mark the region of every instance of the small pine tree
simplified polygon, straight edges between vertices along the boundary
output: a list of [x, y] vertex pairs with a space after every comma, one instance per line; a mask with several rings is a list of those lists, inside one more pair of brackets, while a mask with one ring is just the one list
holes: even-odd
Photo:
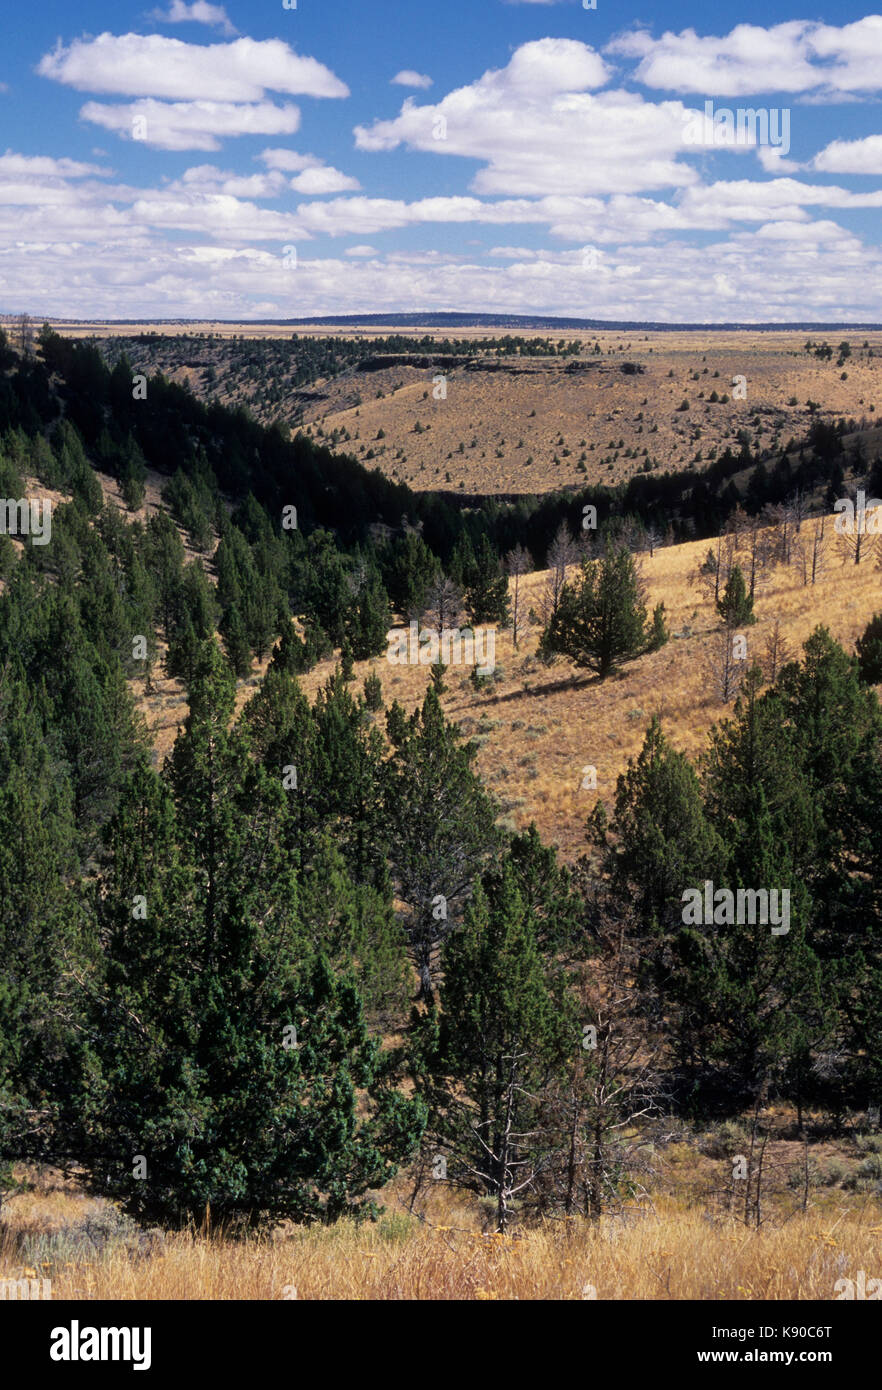
[[658, 650], [668, 642], [670, 634], [665, 621], [665, 604], [661, 601], [653, 610], [650, 630], [647, 644], [648, 650], [653, 652]]
[[502, 569], [497, 553], [487, 537], [482, 536], [473, 565], [466, 571], [464, 601], [467, 613], [473, 624], [508, 623], [509, 614], [508, 580]]
[[444, 682], [445, 667], [443, 662], [439, 660], [430, 667], [430, 672], [433, 688], [435, 692], [439, 696], [447, 691], [448, 687]]
[[354, 678], [354, 665], [352, 649], [348, 640], [344, 640], [341, 652], [341, 671], [343, 682], [351, 682]]
[[753, 599], [750, 597], [740, 566], [734, 565], [721, 596], [717, 602], [718, 611], [725, 621], [727, 627], [739, 627], [755, 623], [756, 619], [753, 610]]
[[383, 695], [381, 679], [375, 671], [371, 671], [364, 680], [364, 698], [365, 708], [371, 712], [377, 712], [383, 708]]
[[244, 678], [250, 673], [252, 661], [251, 652], [243, 619], [237, 606], [233, 605], [224, 616], [220, 628], [229, 661], [237, 677]]
[[400, 747], [407, 738], [408, 726], [406, 711], [396, 699], [386, 713], [386, 722], [387, 736], [394, 747]]

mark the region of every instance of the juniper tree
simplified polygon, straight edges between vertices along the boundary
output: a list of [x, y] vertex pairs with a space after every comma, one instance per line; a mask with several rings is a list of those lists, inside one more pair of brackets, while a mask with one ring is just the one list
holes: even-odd
[[882, 1020], [879, 1010], [882, 955], [877, 924], [882, 916], [882, 866], [878, 830], [882, 814], [882, 793], [877, 764], [882, 743], [882, 714], [875, 691], [862, 683], [856, 663], [821, 626], [805, 642], [803, 660], [785, 667], [776, 689], [781, 716], [792, 734], [798, 768], [807, 785], [815, 841], [803, 857], [802, 876], [812, 894], [811, 944], [822, 963], [826, 999], [837, 1009], [839, 1031], [827, 1051], [838, 1051], [848, 1059], [851, 1094], [857, 1099], [863, 1086], [878, 1087], [880, 1079], [878, 1035]]
[[365, 708], [372, 713], [379, 712], [383, 707], [383, 691], [381, 678], [377, 672], [373, 670], [366, 676], [363, 687], [363, 695]]
[[476, 552], [474, 563], [467, 572], [464, 599], [465, 608], [471, 622], [477, 625], [496, 624], [503, 625], [507, 623], [509, 615], [508, 580], [502, 569], [497, 553], [487, 536], [482, 536]]
[[[503, 863], [510, 866], [518, 892], [525, 907], [533, 916], [538, 944], [544, 955], [561, 953], [564, 958], [579, 953], [584, 944], [585, 908], [583, 896], [577, 887], [571, 870], [558, 862], [556, 849], [542, 842], [535, 824], [531, 822], [524, 832], [511, 836]], [[487, 878], [492, 881], [501, 870], [490, 869]]]
[[476, 751], [473, 745], [463, 745], [457, 727], [446, 722], [436, 693], [430, 687], [421, 708], [405, 723], [401, 739], [385, 766], [384, 814], [389, 857], [397, 895], [405, 905], [404, 924], [423, 999], [432, 997], [438, 950], [470, 893], [473, 881], [501, 839], [495, 827], [495, 809], [472, 767]]
[[252, 665], [252, 656], [244, 623], [238, 607], [234, 604], [225, 613], [220, 624], [220, 631], [223, 638], [228, 659], [233, 670], [237, 677], [244, 678], [250, 673]]
[[665, 604], [661, 602], [653, 608], [652, 618], [647, 640], [647, 650], [652, 651], [657, 651], [668, 642], [670, 636], [665, 619]]
[[608, 546], [602, 559], [583, 561], [580, 574], [574, 583], [564, 585], [557, 608], [542, 637], [542, 650], [568, 657], [576, 666], [594, 669], [602, 679], [625, 660], [635, 657], [644, 649], [646, 638], [646, 612], [641, 585], [633, 555], [627, 548]]
[[560, 1015], [537, 941], [535, 922], [518, 893], [512, 868], [506, 863], [497, 881], [486, 888], [478, 882], [460, 929], [445, 943], [440, 1016], [433, 1007], [417, 1026], [413, 1054], [415, 1076], [429, 1103], [429, 1142], [446, 1164], [448, 1179], [493, 1200], [496, 1230], [505, 1232], [517, 1202], [534, 1188], [554, 1138], [540, 1132], [538, 1096], [560, 1056]]
[[376, 570], [370, 570], [365, 575], [350, 606], [345, 623], [345, 633], [344, 646], [348, 646], [355, 660], [365, 660], [385, 652], [390, 621], [389, 597]]
[[748, 593], [740, 566], [735, 565], [730, 573], [722, 593], [717, 602], [717, 607], [728, 629], [752, 624], [756, 621], [753, 611], [753, 598]]
[[416, 531], [408, 531], [403, 537], [392, 542], [389, 547], [389, 557], [384, 569], [384, 575], [389, 591], [389, 595], [397, 611], [407, 619], [420, 615], [424, 610], [428, 591], [438, 574], [440, 567], [437, 559], [421, 536]]
[[290, 675], [305, 673], [313, 668], [318, 661], [330, 655], [333, 649], [326, 635], [318, 625], [308, 619], [303, 620], [303, 638], [299, 637], [292, 622], [287, 619], [281, 626], [281, 638], [274, 649], [270, 664], [271, 669], [285, 672]]
[[312, 710], [297, 681], [271, 666], [256, 694], [248, 701], [242, 712], [241, 724], [253, 753], [268, 773], [280, 783], [285, 794], [278, 821], [278, 835], [291, 853], [298, 871], [307, 868], [315, 856], [323, 826], [327, 825], [328, 807], [325, 780], [327, 771]]
[[314, 708], [316, 803], [323, 824], [333, 826], [337, 841], [357, 882], [379, 885], [385, 881], [385, 858], [381, 829], [383, 818], [383, 740], [378, 730], [369, 726], [361, 699], [353, 698], [340, 672], [335, 672], [318, 694]]
[[24, 1159], [53, 1161], [71, 1154], [63, 1120], [64, 1100], [69, 1091], [72, 1062], [82, 1021], [82, 984], [90, 975], [94, 958], [90, 920], [83, 897], [75, 891], [75, 832], [70, 787], [65, 778], [55, 779], [42, 739], [38, 735], [28, 751], [18, 740], [28, 728], [32, 737], [40, 725], [21, 708], [10, 707], [9, 690], [4, 692], [4, 744], [22, 758], [9, 764], [0, 753], [0, 928], [0, 1190], [11, 1182], [11, 1162]]
[[725, 922], [723, 932], [716, 921], [685, 933], [691, 941], [691, 972], [696, 1010], [701, 1010], [706, 1056], [728, 1069], [730, 1083], [754, 1100], [771, 1078], [780, 1074], [803, 1048], [806, 1032], [819, 1042], [827, 1025], [818, 986], [818, 962], [812, 928], [812, 883], [819, 847], [817, 817], [804, 764], [790, 722], [782, 717], [781, 696], [774, 690], [761, 697], [761, 671], [749, 671], [733, 718], [714, 728], [703, 765], [707, 812], [726, 849], [725, 888], [789, 894], [788, 929], [777, 935], [770, 924]]
[[274, 639], [281, 626], [280, 620], [282, 603], [278, 589], [273, 576], [258, 576], [251, 588], [244, 595], [242, 602], [242, 616], [249, 643], [254, 654], [259, 661], [272, 649]]
[[679, 930], [683, 889], [719, 873], [725, 861], [723, 847], [705, 813], [699, 779], [687, 756], [670, 746], [658, 717], [652, 718], [637, 759], [629, 758], [626, 771], [618, 777], [613, 816], [603, 843], [605, 847], [605, 869], [621, 896], [634, 902], [646, 928], [666, 933]]
[[168, 762], [165, 780], [146, 773], [133, 784], [109, 834], [110, 864], [100, 906], [106, 975], [95, 1006], [82, 1086], [82, 1145], [93, 1190], [115, 1197], [134, 1215], [169, 1221], [200, 1219], [329, 1219], [376, 1210], [364, 1194], [386, 1183], [419, 1137], [423, 1107], [394, 1089], [388, 1060], [368, 1035], [355, 981], [337, 974], [309, 937], [324, 910], [304, 908], [291, 857], [276, 833], [285, 794], [280, 780], [251, 758], [247, 737], [227, 727], [232, 705], [232, 681], [216, 648], [200, 652], [187, 723]]
[[348, 639], [344, 639], [341, 651], [340, 675], [343, 682], [348, 683], [354, 679], [354, 656], [353, 651]]
[[369, 1021], [393, 1027], [403, 1021], [410, 995], [410, 972], [404, 933], [394, 913], [391, 892], [386, 881], [377, 886], [355, 879], [334, 840], [333, 831], [323, 832], [308, 868], [301, 876], [300, 904], [303, 927], [314, 949], [324, 954], [335, 971], [352, 973]]

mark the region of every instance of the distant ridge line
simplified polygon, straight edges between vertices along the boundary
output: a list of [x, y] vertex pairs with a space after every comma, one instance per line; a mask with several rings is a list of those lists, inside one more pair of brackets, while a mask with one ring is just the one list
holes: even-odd
[[[882, 322], [865, 321], [788, 321], [664, 322], [648, 320], [609, 320], [541, 315], [483, 314], [451, 312], [350, 314], [287, 318], [163, 318], [159, 317], [106, 319], [96, 318], [79, 319], [50, 315], [49, 319], [59, 325], [76, 326], [82, 325], [143, 327], [151, 325], [202, 326], [209, 324], [293, 327], [344, 326], [367, 328], [416, 327], [437, 328], [475, 328], [548, 330], [555, 329], [630, 332], [642, 331], [664, 332], [687, 331], [725, 332], [738, 331], [798, 331], [821, 332], [844, 331], [880, 331]], [[13, 314], [0, 314], [0, 322], [14, 321], [20, 316]]]
[[802, 329], [816, 331], [838, 329], [880, 330], [882, 323], [866, 322], [763, 321], [759, 322], [729, 321], [720, 323], [614, 320], [536, 315], [481, 314], [446, 312], [419, 314], [407, 313], [401, 314], [334, 315], [302, 318], [295, 320], [266, 320], [264, 322], [299, 323], [305, 326], [328, 325], [359, 325], [380, 326], [403, 325], [435, 327], [453, 326], [466, 327], [504, 327], [588, 329], [630, 331], [641, 329], [656, 331], [697, 330], [723, 331], [735, 329], [791, 330]]

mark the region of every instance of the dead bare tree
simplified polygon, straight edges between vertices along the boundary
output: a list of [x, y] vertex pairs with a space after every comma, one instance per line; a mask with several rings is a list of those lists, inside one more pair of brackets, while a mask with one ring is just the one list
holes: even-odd
[[768, 530], [772, 564], [790, 564], [793, 543], [797, 532], [797, 512], [790, 501], [781, 503], [771, 504], [764, 509], [763, 518]]
[[563, 588], [566, 582], [568, 568], [576, 564], [580, 557], [579, 549], [569, 530], [568, 524], [564, 521], [560, 525], [548, 550], [548, 574], [538, 600], [539, 616], [544, 626], [548, 625], [556, 614]]
[[776, 563], [777, 557], [772, 536], [769, 531], [767, 519], [760, 515], [749, 515], [739, 507], [734, 518], [738, 552], [745, 551], [746, 557], [739, 560], [746, 579], [750, 597], [755, 598], [760, 590], [765, 587], [771, 567]]
[[531, 555], [522, 545], [518, 544], [507, 554], [505, 562], [507, 572], [512, 580], [511, 595], [511, 615], [513, 643], [517, 649], [522, 623], [521, 578], [532, 571], [533, 563]]
[[793, 547], [793, 561], [799, 568], [804, 586], [813, 585], [822, 577], [826, 569], [827, 543], [829, 538], [828, 519], [825, 515], [815, 520], [813, 527], [805, 526], [795, 541]]
[[720, 575], [722, 544], [722, 535], [719, 536], [716, 546], [708, 550], [704, 559], [690, 577], [690, 581], [697, 584], [706, 598], [716, 603], [719, 597], [720, 589]]
[[16, 328], [19, 346], [22, 357], [29, 358], [33, 356], [34, 346], [34, 334], [33, 321], [27, 313], [21, 313], [16, 322]]
[[747, 667], [747, 636], [728, 627], [724, 627], [721, 631], [714, 635], [703, 664], [703, 674], [709, 699], [724, 704], [732, 703], [738, 693]]
[[664, 541], [664, 534], [659, 526], [651, 522], [645, 532], [645, 542], [649, 551], [650, 559], [654, 556], [655, 550], [661, 547]]
[[647, 1024], [647, 999], [636, 982], [639, 976], [638, 939], [632, 908], [605, 903], [599, 905], [596, 923], [596, 952], [590, 966], [582, 966], [574, 986], [585, 1021], [581, 1037], [576, 1037], [572, 1061], [565, 1074], [548, 1091], [543, 1113], [548, 1129], [558, 1133], [557, 1153], [543, 1177], [543, 1205], [546, 1210], [561, 1209], [568, 1216], [580, 1211], [593, 1220], [622, 1201], [621, 1175], [626, 1172], [631, 1180], [646, 1166], [646, 1136], [631, 1134], [636, 1122], [657, 1113], [661, 1092], [659, 1074], [660, 1041], [650, 1034]]
[[844, 564], [851, 560], [854, 565], [858, 565], [876, 550], [880, 535], [878, 528], [882, 518], [882, 508], [870, 507], [864, 510], [852, 502], [850, 514], [846, 512], [837, 516], [834, 526]]
[[429, 586], [426, 595], [426, 605], [424, 613], [428, 625], [436, 629], [440, 635], [443, 630], [457, 627], [462, 610], [462, 596], [460, 590], [452, 580], [442, 573]]
[[704, 596], [716, 605], [734, 567], [736, 560], [738, 545], [738, 532], [731, 524], [730, 529], [721, 531], [714, 546], [708, 550], [705, 558], [691, 576], [691, 581], [698, 584]]
[[855, 565], [859, 565], [867, 556], [868, 552], [875, 549], [878, 536], [857, 530], [852, 533], [843, 532], [839, 533], [840, 549], [844, 564], [851, 559]]
[[815, 584], [817, 579], [821, 578], [826, 566], [827, 528], [827, 517], [822, 517], [816, 526], [813, 533], [811, 555], [811, 585]]
[[770, 632], [766, 638], [764, 656], [762, 664], [764, 677], [769, 684], [774, 684], [782, 668], [791, 658], [791, 648], [781, 630], [780, 620], [776, 619]]
[[787, 504], [792, 514], [797, 535], [801, 532], [802, 523], [810, 516], [810, 498], [799, 488], [794, 491], [787, 500]]

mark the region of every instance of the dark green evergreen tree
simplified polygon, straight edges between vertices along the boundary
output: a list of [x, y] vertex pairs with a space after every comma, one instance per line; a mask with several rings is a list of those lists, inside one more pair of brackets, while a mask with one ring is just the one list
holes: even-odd
[[637, 655], [644, 649], [646, 641], [646, 609], [633, 555], [627, 548], [608, 546], [602, 559], [583, 561], [580, 577], [573, 584], [564, 584], [557, 609], [541, 639], [542, 649], [548, 653], [566, 655], [576, 666], [594, 668], [601, 678], [607, 676], [622, 662]]
[[495, 827], [495, 809], [472, 768], [476, 749], [462, 743], [457, 727], [446, 722], [435, 691], [428, 689], [422, 708], [408, 720], [404, 735], [385, 767], [385, 811], [390, 859], [397, 895], [406, 906], [405, 926], [423, 997], [431, 997], [438, 948], [453, 926], [477, 876], [501, 839]]
[[446, 1160], [446, 1178], [493, 1200], [496, 1230], [505, 1232], [515, 1210], [533, 1188], [547, 1151], [556, 1137], [542, 1132], [539, 1094], [560, 1060], [561, 1014], [537, 940], [536, 923], [518, 893], [512, 867], [506, 862], [497, 881], [487, 891], [479, 882], [460, 928], [445, 944], [441, 1016], [432, 1007], [417, 1028], [415, 1054], [416, 1079], [429, 1098], [429, 1136], [432, 1147]]
[[168, 762], [168, 790], [149, 776], [133, 786], [110, 835], [112, 866], [101, 905], [108, 979], [96, 1012], [86, 1070], [81, 1122], [91, 1184], [141, 1218], [181, 1221], [212, 1216], [213, 1220], [329, 1219], [376, 1210], [365, 1194], [387, 1182], [419, 1137], [423, 1109], [393, 1087], [389, 1061], [367, 1034], [358, 992], [310, 943], [292, 864], [276, 833], [285, 793], [280, 780], [250, 758], [247, 738], [227, 728], [233, 700], [233, 680], [215, 644], [205, 642], [199, 650], [187, 724]]
[[428, 592], [440, 569], [439, 561], [418, 532], [408, 531], [405, 536], [389, 543], [388, 557], [384, 565], [384, 576], [391, 600], [397, 612], [408, 619], [421, 614], [424, 610]]
[[717, 604], [718, 611], [723, 618], [727, 627], [738, 627], [753, 624], [756, 620], [753, 610], [753, 600], [749, 593], [740, 567], [736, 565], [731, 571]]
[[376, 671], [370, 671], [366, 677], [364, 683], [364, 703], [367, 710], [372, 713], [378, 713], [383, 707], [383, 691], [381, 678]]
[[244, 678], [250, 673], [252, 662], [251, 652], [245, 627], [240, 611], [236, 605], [232, 605], [225, 613], [219, 626], [230, 664], [237, 677]]
[[487, 537], [482, 536], [476, 551], [474, 563], [467, 575], [464, 596], [464, 605], [469, 618], [473, 624], [481, 626], [491, 624], [505, 625], [508, 621], [509, 613], [508, 582], [497, 553]]
[[665, 619], [665, 604], [661, 602], [653, 608], [651, 624], [647, 640], [648, 651], [657, 651], [668, 642], [670, 636]]

